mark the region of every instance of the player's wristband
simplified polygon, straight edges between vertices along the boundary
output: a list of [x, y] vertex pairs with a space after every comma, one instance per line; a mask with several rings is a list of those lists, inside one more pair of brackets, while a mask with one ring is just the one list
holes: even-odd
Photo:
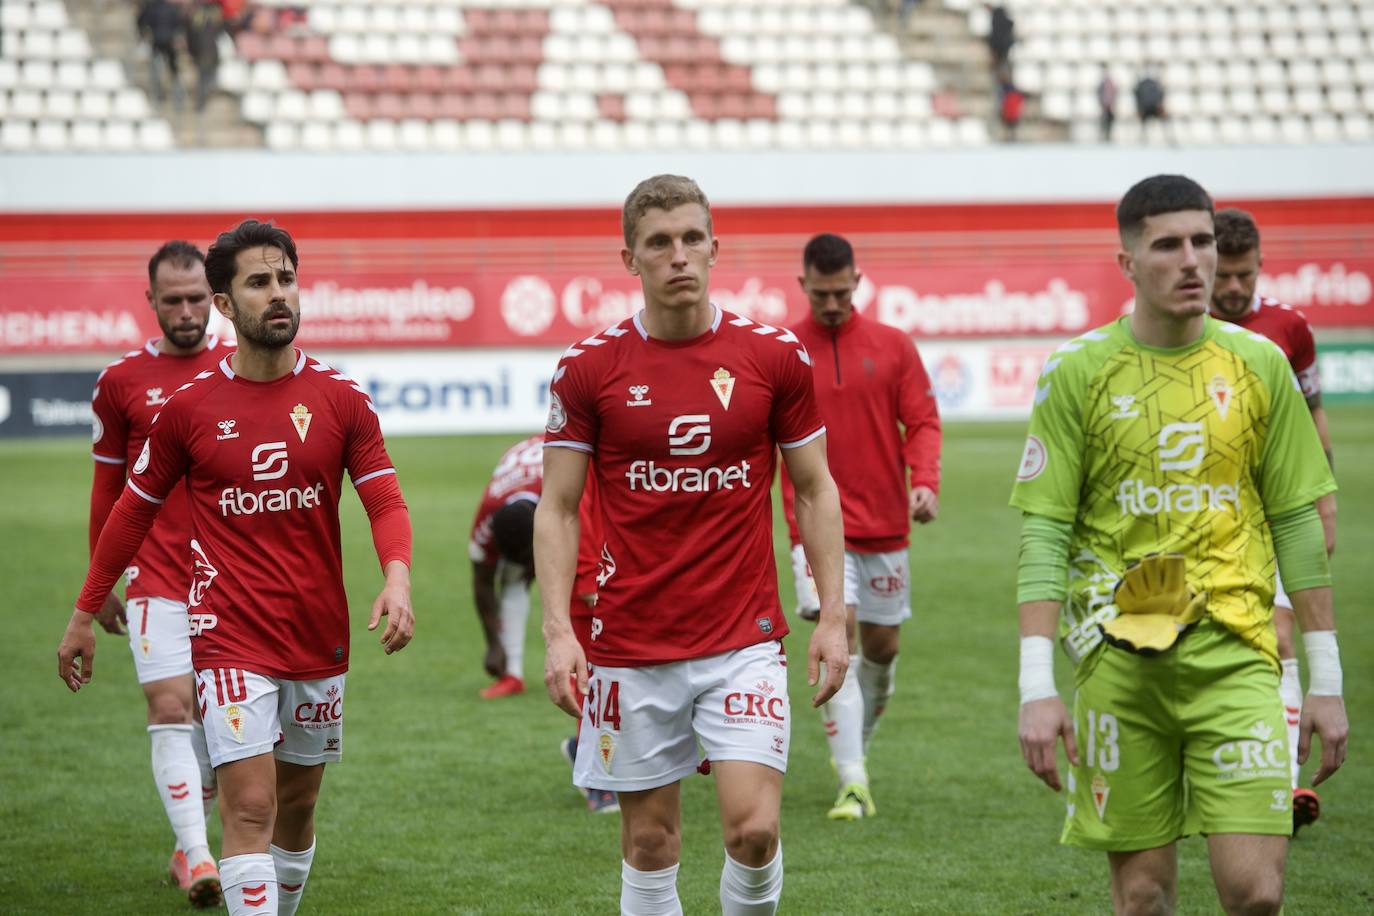
[[1309, 685], [1308, 694], [1312, 696], [1342, 696], [1343, 679], [1335, 631], [1314, 631], [1302, 633], [1309, 667]]
[[1021, 638], [1019, 686], [1021, 704], [1058, 696], [1053, 673], [1053, 662], [1054, 642], [1047, 637], [1039, 636], [1030, 636]]

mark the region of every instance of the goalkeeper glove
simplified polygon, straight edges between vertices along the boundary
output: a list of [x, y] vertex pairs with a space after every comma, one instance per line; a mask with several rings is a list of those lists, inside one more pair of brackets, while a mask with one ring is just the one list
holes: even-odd
[[1144, 655], [1157, 655], [1171, 648], [1182, 633], [1195, 624], [1205, 615], [1208, 597], [1207, 593], [1195, 594], [1189, 589], [1185, 577], [1185, 558], [1179, 554], [1150, 554], [1128, 568], [1116, 585], [1115, 595], [1118, 617], [1099, 626], [1105, 639], [1113, 646]]

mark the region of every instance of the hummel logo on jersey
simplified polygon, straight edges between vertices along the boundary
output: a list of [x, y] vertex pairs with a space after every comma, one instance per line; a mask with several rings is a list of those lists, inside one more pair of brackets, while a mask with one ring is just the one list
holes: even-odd
[[645, 385], [633, 385], [628, 387], [629, 393], [633, 396], [633, 400], [627, 400], [626, 404], [630, 407], [650, 406], [654, 402], [650, 399], [645, 398], [649, 391], [649, 386]]
[[221, 432], [216, 438], [219, 441], [239, 438], [239, 434], [233, 430], [236, 425], [236, 420], [232, 419], [218, 421], [217, 425]]
[[711, 386], [724, 408], [728, 410], [736, 379], [724, 368], [718, 368], [711, 379]]
[[160, 387], [146, 389], [147, 401], [146, 399], [146, 406], [159, 406], [165, 404], [168, 399], [161, 396], [163, 389]]
[[[1160, 431], [1158, 439], [1161, 471], [1180, 470], [1190, 470], [1199, 466], [1205, 455], [1205, 449], [1201, 423], [1172, 423], [1167, 425]], [[1172, 441], [1176, 435], [1178, 441]]]
[[1133, 407], [1135, 398], [1134, 394], [1127, 394], [1123, 395], [1112, 395], [1111, 400], [1116, 408], [1115, 412], [1110, 415], [1112, 419], [1122, 419], [1135, 418], [1139, 416], [1139, 409]]
[[285, 441], [278, 441], [261, 444], [255, 447], [251, 456], [253, 475], [254, 481], [261, 481], [279, 479], [287, 473], [288, 467], [288, 455]]
[[676, 456], [693, 456], [703, 454], [711, 446], [710, 419], [709, 415], [680, 415], [672, 420], [668, 430], [670, 454]]

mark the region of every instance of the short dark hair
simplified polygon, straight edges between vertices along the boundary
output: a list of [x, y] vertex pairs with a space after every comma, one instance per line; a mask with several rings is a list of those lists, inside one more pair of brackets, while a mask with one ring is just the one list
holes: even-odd
[[1236, 208], [1225, 208], [1214, 213], [1216, 244], [1218, 254], [1224, 256], [1233, 256], [1242, 255], [1259, 248], [1260, 236], [1256, 223], [1250, 213]]
[[1181, 175], [1157, 175], [1145, 179], [1132, 186], [1122, 198], [1117, 207], [1116, 212], [1119, 233], [1123, 242], [1141, 232], [1146, 218], [1162, 214], [1188, 210], [1203, 210], [1213, 214], [1214, 208], [1212, 200], [1205, 190], [1193, 180]]
[[847, 268], [853, 268], [855, 264], [853, 249], [849, 242], [836, 234], [823, 233], [812, 238], [805, 247], [803, 253], [803, 269], [814, 268], [821, 274], [832, 274]]
[[520, 499], [503, 506], [492, 515], [491, 522], [494, 541], [500, 556], [509, 559], [527, 558], [532, 553], [534, 532], [534, 503], [525, 499]]
[[289, 233], [269, 221], [263, 222], [253, 219], [246, 219], [231, 230], [220, 233], [209, 249], [205, 258], [207, 280], [214, 293], [228, 293], [236, 270], [236, 257], [241, 251], [257, 247], [268, 246], [281, 250], [294, 269], [298, 267], [298, 257], [295, 245]]
[[168, 262], [175, 266], [186, 268], [191, 267], [197, 263], [204, 264], [206, 259], [200, 249], [188, 241], [180, 240], [173, 240], [165, 243], [156, 251], [148, 263], [149, 287], [155, 286], [157, 270], [161, 263]]

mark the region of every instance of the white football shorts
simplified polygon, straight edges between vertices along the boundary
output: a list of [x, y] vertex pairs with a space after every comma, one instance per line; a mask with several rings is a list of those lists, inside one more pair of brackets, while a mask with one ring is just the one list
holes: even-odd
[[125, 605], [129, 642], [139, 683], [144, 684], [193, 673], [186, 603], [162, 598], [130, 598]]
[[340, 761], [342, 755], [344, 674], [313, 680], [281, 680], [234, 667], [196, 670], [196, 688], [211, 764], [217, 766], [270, 752], [280, 761], [308, 766]]
[[699, 741], [706, 759], [750, 761], [785, 772], [789, 752], [790, 720], [786, 660], [781, 642], [774, 640], [707, 657], [644, 667], [595, 667], [590, 674], [589, 692], [585, 701], [573, 776], [575, 786], [618, 791], [641, 791], [669, 785], [697, 771]]
[[1287, 594], [1282, 582], [1281, 577], [1276, 570], [1275, 593], [1273, 603], [1276, 607], [1282, 607], [1291, 610], [1293, 606], [1291, 598]]
[[857, 607], [856, 618], [861, 623], [895, 626], [910, 618], [908, 557], [906, 549], [884, 553], [860, 553], [846, 551], [844, 557], [844, 598], [846, 605]]

